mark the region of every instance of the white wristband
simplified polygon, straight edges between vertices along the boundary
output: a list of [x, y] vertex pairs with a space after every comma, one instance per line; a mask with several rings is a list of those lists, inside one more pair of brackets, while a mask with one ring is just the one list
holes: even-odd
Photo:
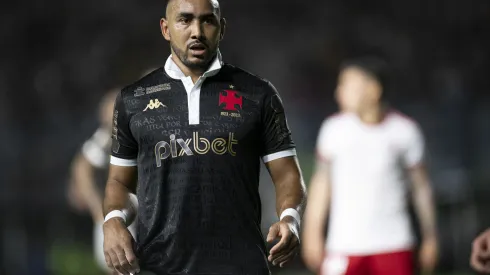
[[281, 213], [280, 220], [281, 220], [286, 216], [290, 216], [294, 218], [298, 224], [299, 226], [301, 223], [301, 219], [300, 215], [297, 210], [296, 210], [292, 208], [287, 208]]
[[123, 219], [125, 224], [127, 219], [126, 214], [119, 210], [114, 210], [110, 212], [105, 216], [104, 222], [106, 222], [110, 219], [117, 217], [119, 217]]

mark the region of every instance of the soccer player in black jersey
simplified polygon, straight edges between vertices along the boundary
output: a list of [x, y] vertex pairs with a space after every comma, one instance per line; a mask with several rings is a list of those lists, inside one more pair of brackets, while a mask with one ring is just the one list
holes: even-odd
[[[218, 47], [225, 31], [225, 20], [221, 17], [219, 3], [215, 0], [173, 0], [168, 3], [165, 17], [161, 21], [162, 35], [170, 42], [171, 54], [164, 67], [156, 70], [135, 83], [124, 88], [116, 99], [113, 121], [113, 138], [111, 162], [104, 203], [104, 250], [108, 266], [123, 274], [137, 273], [148, 274], [270, 274], [267, 259], [275, 265], [282, 266], [296, 255], [299, 244], [298, 232], [306, 194], [292, 139], [280, 97], [271, 83], [232, 65], [223, 63]], [[268, 253], [260, 228], [261, 216], [261, 204], [258, 191], [260, 159], [266, 164], [276, 188], [277, 213], [281, 220], [270, 227], [267, 241], [280, 240]], [[125, 215], [121, 212], [131, 191], [136, 191], [139, 202], [137, 232], [138, 237], [134, 243], [125, 225]]]

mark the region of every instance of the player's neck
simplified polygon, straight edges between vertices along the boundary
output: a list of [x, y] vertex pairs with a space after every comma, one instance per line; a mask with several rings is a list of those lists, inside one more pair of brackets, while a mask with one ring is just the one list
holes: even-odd
[[204, 69], [191, 69], [183, 65], [184, 69], [183, 71], [181, 67], [181, 69], [183, 73], [187, 76], [190, 76], [194, 84], [195, 83], [196, 83], [199, 78], [204, 74], [206, 70]]
[[206, 70], [209, 66], [209, 64], [204, 68], [190, 68], [182, 63], [178, 57], [177, 59], [173, 53], [171, 58], [174, 62], [180, 69], [185, 76], [190, 76], [194, 84], [195, 83], [196, 83], [199, 78], [204, 74]]
[[361, 121], [366, 124], [373, 125], [379, 124], [384, 120], [385, 116], [385, 110], [382, 106], [378, 105], [379, 106], [374, 106], [371, 108], [369, 108], [358, 113], [358, 115]]

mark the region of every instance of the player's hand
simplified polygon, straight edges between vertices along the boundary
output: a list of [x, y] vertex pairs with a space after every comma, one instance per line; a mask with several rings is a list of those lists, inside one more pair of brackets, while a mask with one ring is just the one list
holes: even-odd
[[472, 247], [472, 251], [470, 260], [470, 264], [472, 268], [479, 272], [484, 273], [490, 273], [490, 229], [487, 230], [480, 234], [473, 242]]
[[105, 259], [108, 267], [115, 270], [121, 274], [126, 275], [135, 274], [139, 272], [140, 270], [138, 262], [133, 250], [133, 245], [134, 239], [121, 218], [113, 218], [104, 223], [103, 227], [104, 235], [104, 249]]
[[280, 238], [279, 242], [270, 250], [270, 254], [268, 260], [274, 265], [278, 265], [282, 267], [293, 258], [297, 254], [299, 247], [299, 227], [296, 221], [291, 216], [286, 216], [280, 221], [274, 224], [270, 227], [269, 232], [267, 238], [267, 242], [271, 242], [279, 238]]
[[431, 274], [433, 273], [437, 263], [438, 257], [438, 243], [436, 238], [427, 238], [429, 239], [422, 240], [422, 241], [419, 253], [419, 262], [422, 273], [423, 274]]

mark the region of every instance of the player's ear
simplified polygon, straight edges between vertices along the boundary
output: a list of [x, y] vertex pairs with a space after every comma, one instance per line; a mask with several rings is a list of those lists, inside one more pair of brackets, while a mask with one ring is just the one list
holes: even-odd
[[225, 18], [221, 18], [220, 21], [221, 28], [220, 33], [220, 42], [223, 38], [225, 33], [226, 27], [226, 20]]
[[163, 18], [161, 18], [160, 21], [161, 32], [163, 37], [168, 41], [170, 41], [170, 34], [168, 26], [168, 22], [167, 19]]

